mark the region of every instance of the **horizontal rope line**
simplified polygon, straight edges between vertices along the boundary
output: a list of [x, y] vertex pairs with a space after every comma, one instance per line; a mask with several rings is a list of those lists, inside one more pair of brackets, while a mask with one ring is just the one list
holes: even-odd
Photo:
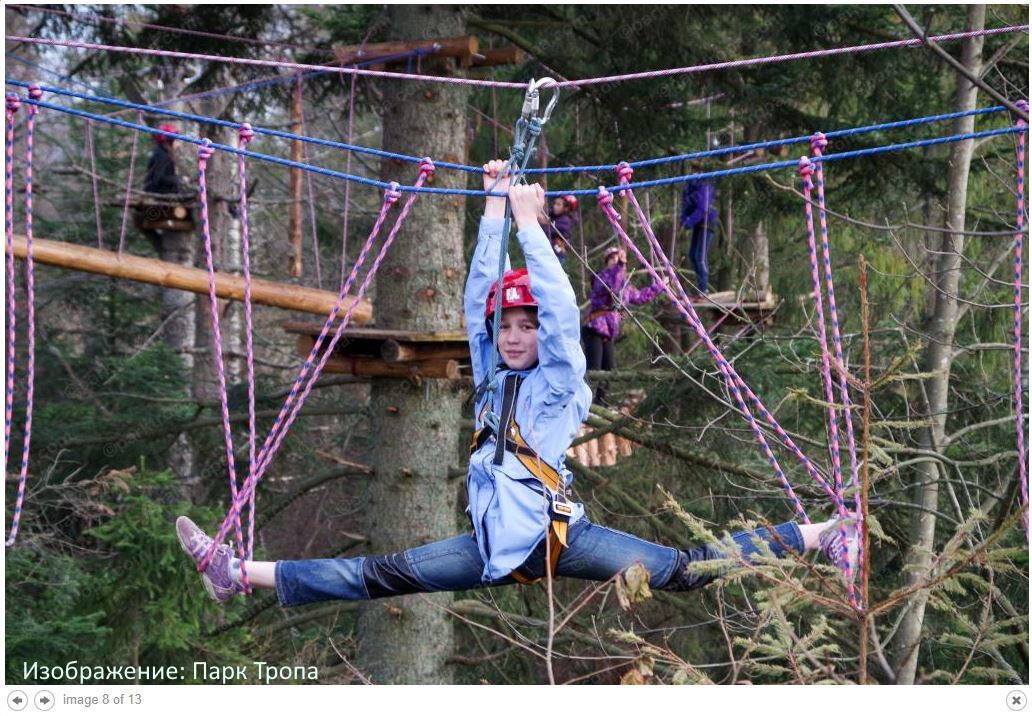
[[[325, 70], [349, 74], [475, 86], [526, 89], [529, 83], [495, 81], [389, 72], [244, 58], [234, 58], [215, 55], [109, 45], [76, 41], [6, 35], [7, 41], [105, 51], [264, 66], [285, 67], [296, 69]], [[603, 77], [556, 82], [557, 87], [575, 87], [637, 79], [662, 77], [785, 62], [789, 61], [902, 47], [920, 46], [926, 42], [921, 37], [894, 41], [745, 59]], [[971, 37], [1028, 31], [1028, 25], [1021, 25], [927, 37], [932, 42], [946, 42]]]
[[[987, 137], [1028, 132], [1027, 126], [982, 131], [830, 154], [812, 158], [812, 162], [828, 162], [863, 156], [901, 151], [914, 148]], [[626, 189], [646, 188], [699, 180], [799, 167], [797, 159], [782, 161], [631, 183], [606, 187], [611, 193]], [[224, 152], [252, 158], [382, 189], [390, 187], [388, 183], [260, 153], [211, 142], [210, 147]], [[205, 145], [204, 140], [180, 134], [167, 132], [151, 127], [29, 98], [18, 98], [23, 102], [65, 113], [156, 135], [166, 136], [195, 145]], [[425, 187], [398, 185], [397, 189], [403, 192], [463, 196], [506, 196], [499, 192], [490, 193], [480, 190]], [[579, 195], [583, 196], [597, 194], [597, 189], [567, 189], [544, 192], [546, 196]]]

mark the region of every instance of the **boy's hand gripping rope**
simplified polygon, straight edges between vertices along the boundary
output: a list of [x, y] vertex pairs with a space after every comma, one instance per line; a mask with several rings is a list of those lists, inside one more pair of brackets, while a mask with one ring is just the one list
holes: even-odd
[[[416, 199], [415, 192], [409, 196], [346, 312], [336, 328], [333, 337], [324, 350], [322, 346], [347, 298], [347, 294], [378, 235], [390, 208], [402, 196], [393, 181], [385, 194], [379, 215], [324, 326], [308, 355], [256, 459], [257, 467], [233, 502], [208, 552], [198, 564], [198, 571], [204, 571], [217, 545], [221, 543], [260, 479], [268, 468], [285, 435], [333, 352], [356, 307], [365, 293]], [[434, 163], [429, 159], [424, 159], [415, 186], [421, 186], [434, 173]]]
[[[26, 124], [25, 208], [26, 255], [27, 370], [26, 407], [21, 462], [19, 472], [17, 494], [10, 533], [5, 541], [5, 546], [9, 547], [14, 544], [19, 529], [25, 494], [30, 453], [34, 398], [35, 358], [35, 302], [33, 248], [33, 160], [35, 119], [39, 108], [30, 104]], [[31, 85], [28, 91], [29, 99], [39, 100], [43, 93], [37, 85]], [[13, 334], [9, 334], [10, 357], [14, 355]], [[13, 405], [13, 365], [9, 387]], [[9, 109], [9, 126], [13, 119], [13, 109]], [[8, 296], [13, 302], [14, 294], [13, 290]], [[13, 144], [13, 133], [10, 138]], [[4, 431], [7, 435], [9, 428]]]

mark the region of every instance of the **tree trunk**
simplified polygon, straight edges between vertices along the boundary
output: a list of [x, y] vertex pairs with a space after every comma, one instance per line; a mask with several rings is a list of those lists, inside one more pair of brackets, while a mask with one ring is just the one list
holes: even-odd
[[[182, 290], [161, 288], [161, 305], [162, 337], [168, 347], [180, 357], [186, 377], [192, 375], [194, 365], [195, 325], [197, 308], [199, 304], [195, 295]], [[163, 232], [159, 252], [161, 260], [192, 268], [196, 257], [196, 235], [192, 233]], [[174, 473], [180, 478], [185, 489], [192, 491], [190, 486], [195, 478], [195, 464], [193, 447], [187, 433], [181, 433], [169, 450], [169, 463]]]
[[740, 256], [741, 264], [741, 280], [731, 290], [746, 292], [764, 292], [770, 289], [770, 263], [769, 242], [762, 219], [756, 225], [753, 230], [745, 235]]
[[[447, 478], [448, 464], [457, 457], [463, 394], [450, 380], [424, 380], [420, 386], [402, 380], [374, 379], [372, 392], [375, 473], [366, 526], [372, 553], [393, 552], [450, 536], [458, 532], [455, 484]], [[390, 329], [459, 330], [462, 324], [464, 202], [460, 197], [419, 197], [377, 277], [376, 325]], [[358, 629], [361, 639], [358, 662], [374, 683], [451, 683], [454, 673], [445, 660], [452, 655], [454, 638], [452, 622], [441, 607], [453, 601], [450, 593], [417, 595], [365, 603], [359, 614]], [[466, 162], [465, 107], [468, 95], [464, 87], [412, 82], [392, 82], [384, 88], [383, 149], [417, 155], [433, 150], [435, 159]], [[459, 35], [465, 23], [459, 11], [449, 6], [390, 5], [391, 24], [398, 37], [407, 39]], [[382, 178], [412, 184], [417, 170], [412, 164], [385, 161], [382, 166]], [[465, 187], [464, 176], [454, 172], [440, 172], [432, 181], [435, 186]], [[444, 60], [448, 64], [433, 71], [450, 72], [454, 61]]]
[[[923, 382], [930, 426], [919, 438], [920, 448], [936, 450], [944, 438], [950, 380], [951, 357], [957, 320], [961, 259], [964, 248], [964, 233], [965, 227], [966, 198], [970, 164], [975, 144], [971, 140], [952, 144], [948, 175], [947, 232], [943, 234], [933, 264], [932, 279], [935, 283], [926, 330], [928, 341], [922, 369], [934, 375]], [[905, 570], [907, 587], [926, 580], [933, 556], [940, 474], [937, 462], [924, 462], [916, 470], [916, 485], [913, 502], [923, 508], [914, 512]], [[929, 593], [923, 590], [914, 594], [906, 606], [907, 611], [901, 624], [897, 649], [897, 684], [913, 684], [916, 676], [924, 615]], [[976, 106], [977, 89], [967, 78], [957, 75], [955, 111], [968, 111]], [[962, 63], [976, 76], [980, 73], [983, 37], [965, 39], [962, 50]], [[968, 29], [974, 31], [984, 29], [985, 5], [972, 5], [968, 12]], [[954, 133], [973, 132], [974, 117], [964, 117], [956, 121]]]

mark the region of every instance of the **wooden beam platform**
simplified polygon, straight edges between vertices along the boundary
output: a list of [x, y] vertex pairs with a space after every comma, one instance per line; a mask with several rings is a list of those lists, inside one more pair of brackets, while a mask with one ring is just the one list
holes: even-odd
[[697, 310], [704, 309], [722, 311], [773, 311], [777, 306], [779, 298], [769, 291], [763, 292], [748, 292], [740, 295], [735, 291], [724, 291], [707, 294], [706, 298], [693, 299], [692, 304]]
[[[162, 261], [62, 242], [33, 238], [33, 259], [38, 263], [136, 281], [206, 295], [208, 290], [208, 271]], [[339, 296], [333, 292], [259, 279], [252, 279], [252, 299], [255, 304], [274, 306], [328, 317]], [[221, 298], [242, 301], [244, 292], [243, 278], [237, 275], [217, 272], [215, 278], [216, 294]], [[352, 320], [358, 323], [368, 323], [372, 318], [372, 305], [364, 299], [356, 306]], [[26, 243], [24, 235], [14, 235], [14, 255], [23, 260], [26, 254]], [[355, 299], [348, 297], [344, 304], [345, 311]]]
[[[327, 371], [355, 375], [413, 379], [428, 378], [456, 379], [472, 373], [467, 337], [464, 332], [419, 332], [373, 328], [353, 328], [349, 326], [344, 331], [327, 366]], [[291, 321], [283, 324], [284, 331], [298, 336], [298, 352], [303, 356], [307, 356], [323, 327], [323, 323]]]
[[336, 61], [343, 64], [352, 63], [358, 60], [367, 60], [402, 54], [421, 48], [428, 48], [435, 44], [439, 45], [439, 49], [430, 56], [435, 58], [442, 57], [458, 57], [460, 66], [469, 67], [473, 61], [473, 56], [479, 53], [479, 41], [476, 35], [437, 38], [427, 38], [416, 41], [397, 41], [370, 43], [360, 46], [340, 46], [333, 49]]

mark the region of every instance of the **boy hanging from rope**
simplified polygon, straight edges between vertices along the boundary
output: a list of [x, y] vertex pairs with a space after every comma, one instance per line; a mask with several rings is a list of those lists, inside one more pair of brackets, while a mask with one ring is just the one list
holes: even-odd
[[[588, 412], [592, 395], [585, 381], [585, 358], [580, 345], [580, 316], [572, 287], [537, 220], [544, 206], [544, 192], [539, 185], [509, 187], [509, 177], [499, 175], [507, 163], [497, 159], [484, 166], [485, 190], [507, 192], [528, 269], [507, 270], [499, 287], [495, 281], [505, 219], [505, 198], [488, 196], [465, 289], [465, 314], [476, 385], [476, 424], [468, 470], [468, 509], [473, 532], [387, 555], [315, 560], [247, 561], [244, 565], [251, 585], [275, 590], [282, 606], [294, 606], [331, 599], [362, 600], [420, 592], [451, 591], [534, 581], [549, 572], [554, 576], [603, 581], [638, 563], [648, 569], [652, 589], [685, 590], [702, 587], [717, 575], [687, 570], [690, 564], [729, 557], [726, 548], [716, 543], [685, 549], [661, 545], [593, 523], [586, 517], [583, 505], [567, 498], [573, 475], [564, 467], [564, 455]], [[852, 519], [846, 519], [843, 531], [838, 520], [809, 525], [792, 522], [732, 536], [745, 560], [760, 551], [764, 542], [777, 557], [819, 548], [833, 564], [856, 563], [858, 541]], [[241, 565], [228, 545], [219, 545], [201, 577], [211, 597], [225, 602], [244, 589]], [[183, 550], [198, 564], [213, 541], [185, 516], [175, 524]], [[490, 383], [493, 334], [498, 330], [499, 372]], [[492, 325], [497, 301], [503, 306], [500, 326]]]

